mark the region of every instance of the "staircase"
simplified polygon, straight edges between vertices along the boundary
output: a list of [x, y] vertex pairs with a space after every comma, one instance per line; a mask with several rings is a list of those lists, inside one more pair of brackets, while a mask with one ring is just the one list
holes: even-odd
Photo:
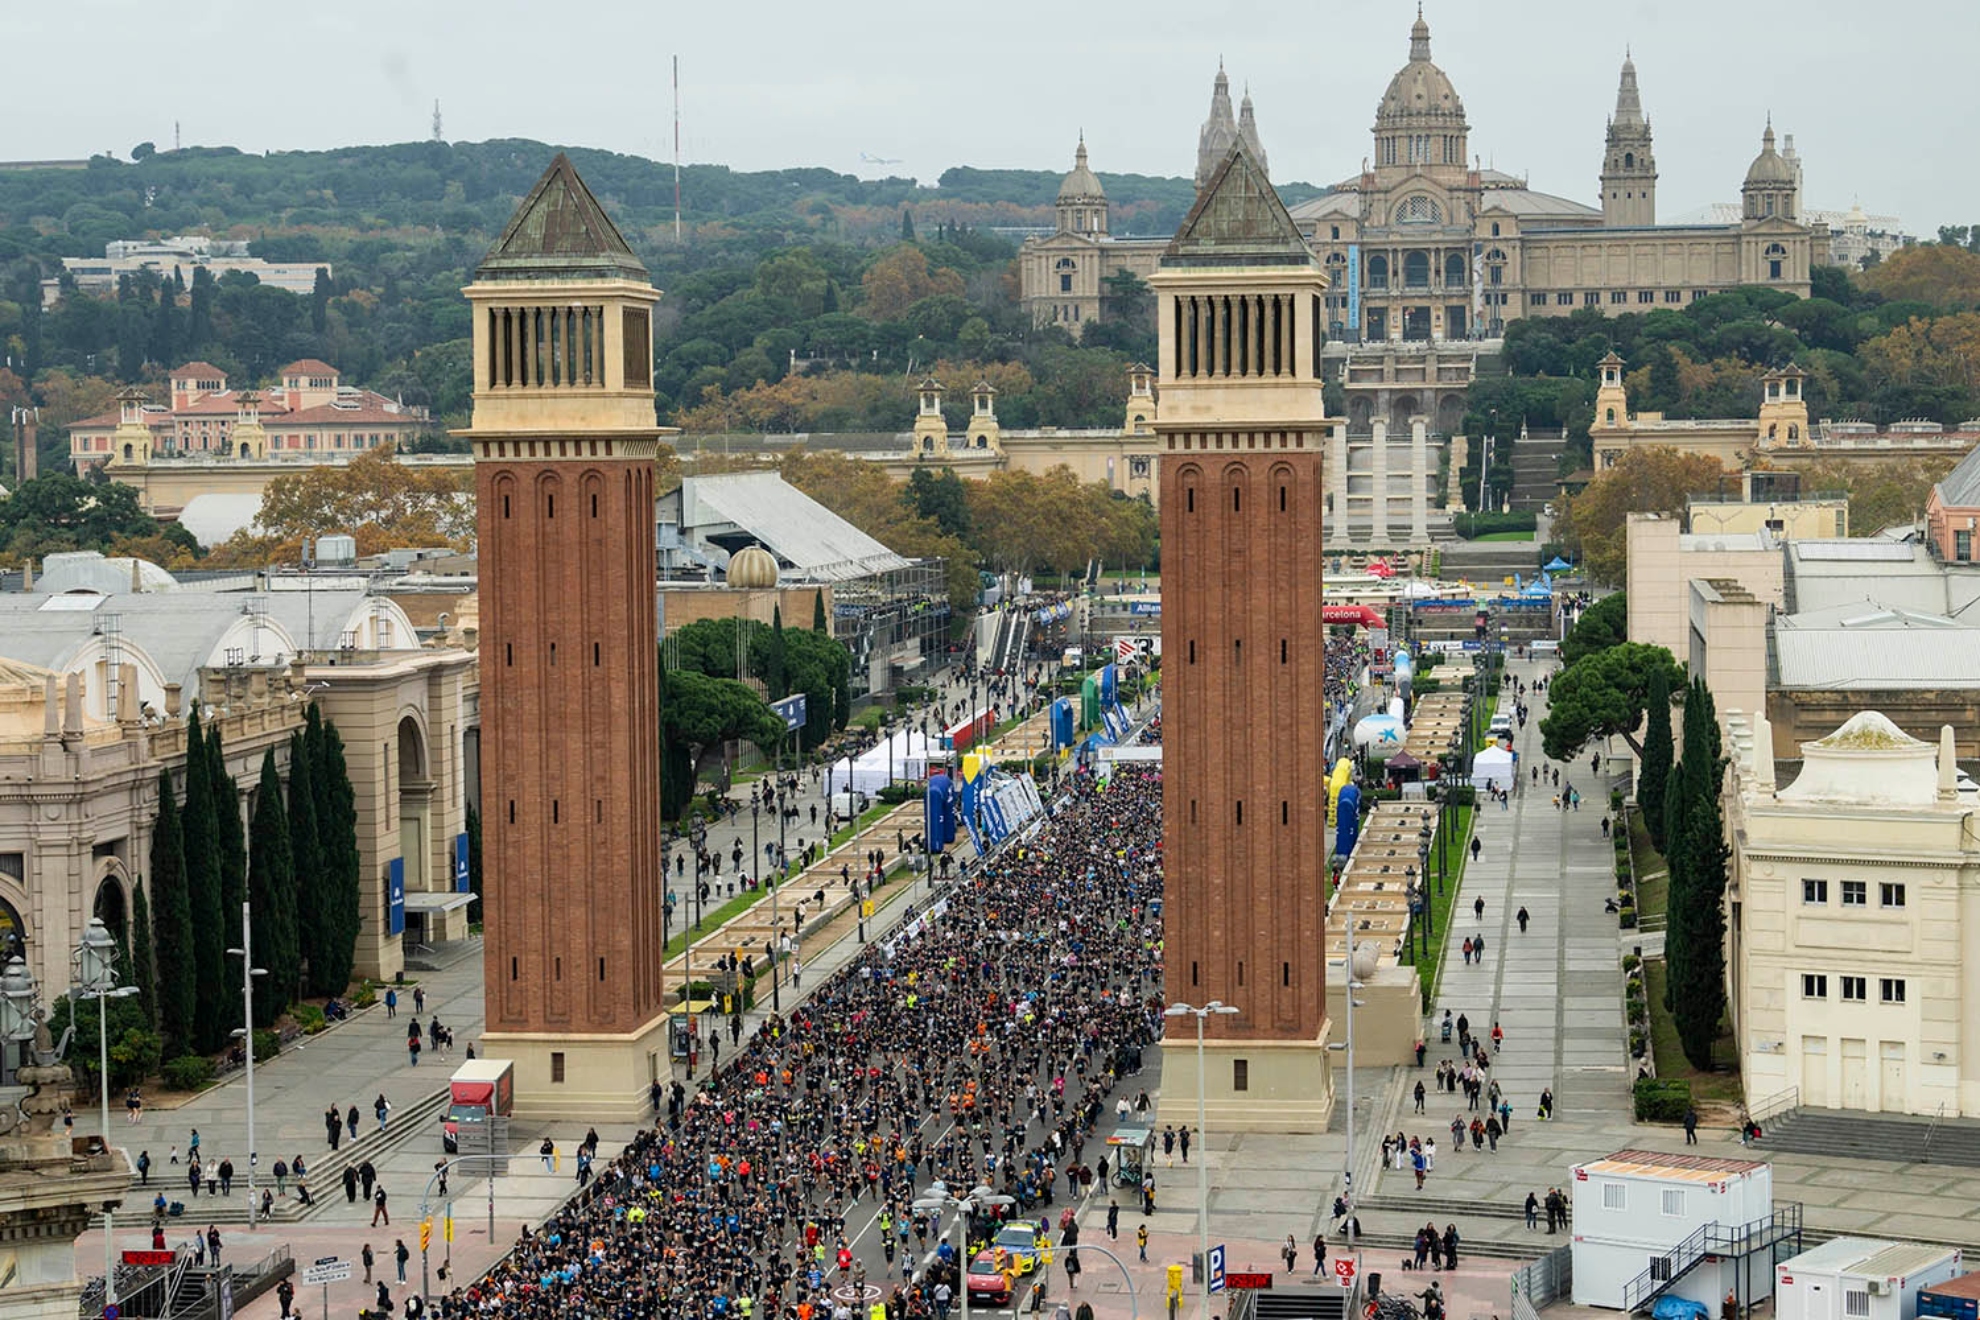
[[[1462, 578], [1479, 585], [1497, 585], [1502, 579], [1518, 573], [1530, 579], [1541, 566], [1540, 547], [1536, 541], [1509, 542], [1453, 541], [1440, 546], [1439, 575], [1447, 580]], [[1468, 629], [1470, 620], [1468, 616], [1461, 619]]]
[[1736, 1228], [1714, 1223], [1701, 1226], [1624, 1287], [1623, 1310], [1628, 1313], [1648, 1311], [1656, 1300], [1704, 1260], [1728, 1255], [1742, 1260], [1761, 1251], [1769, 1251], [1769, 1266], [1773, 1265], [1772, 1252], [1775, 1245], [1792, 1237], [1798, 1245], [1801, 1238], [1801, 1205], [1791, 1202], [1776, 1209], [1771, 1215]]
[[1850, 1111], [1797, 1108], [1762, 1121], [1763, 1137], [1756, 1145], [1765, 1150], [1869, 1159], [1911, 1164], [1937, 1164], [1980, 1169], [1980, 1120], [1873, 1114]]
[[[343, 1195], [342, 1170], [370, 1160], [377, 1166], [385, 1153], [413, 1138], [429, 1139], [438, 1159], [441, 1135], [436, 1119], [447, 1110], [451, 1090], [443, 1084], [439, 1090], [395, 1111], [385, 1132], [368, 1129], [355, 1141], [344, 1141], [337, 1150], [309, 1156], [307, 1182], [318, 1206]], [[182, 1169], [168, 1169], [146, 1187], [133, 1179], [130, 1198], [121, 1211], [127, 1216], [137, 1209], [149, 1215], [155, 1197], [162, 1193], [169, 1204], [182, 1201], [185, 1208], [182, 1216], [167, 1219], [168, 1238], [197, 1220], [201, 1224], [246, 1224], [249, 1216], [244, 1172], [235, 1179], [233, 1196], [202, 1194], [196, 1198], [189, 1196]], [[289, 1195], [277, 1197], [265, 1221], [291, 1222], [307, 1218], [312, 1211], [294, 1195], [294, 1178], [288, 1179]], [[264, 1164], [258, 1168], [255, 1196], [258, 1201], [261, 1188], [275, 1185]]]
[[1509, 508], [1514, 511], [1537, 513], [1546, 504], [1555, 499], [1558, 493], [1559, 460], [1566, 447], [1565, 437], [1561, 434], [1537, 435], [1529, 433], [1511, 442], [1511, 458], [1514, 480], [1509, 496]]

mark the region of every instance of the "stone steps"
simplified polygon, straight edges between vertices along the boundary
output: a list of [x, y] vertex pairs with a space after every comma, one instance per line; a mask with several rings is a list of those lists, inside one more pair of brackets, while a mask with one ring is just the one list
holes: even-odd
[[1890, 1161], [1900, 1163], [1925, 1163], [1980, 1168], [1980, 1120], [1947, 1119], [1935, 1125], [1931, 1117], [1878, 1115], [1802, 1108], [1763, 1122], [1759, 1149]]

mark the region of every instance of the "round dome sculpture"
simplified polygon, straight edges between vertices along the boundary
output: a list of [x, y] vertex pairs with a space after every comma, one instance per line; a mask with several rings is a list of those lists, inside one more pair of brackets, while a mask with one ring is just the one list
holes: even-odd
[[768, 551], [757, 545], [751, 545], [738, 551], [729, 559], [726, 576], [729, 586], [744, 590], [766, 590], [775, 588], [779, 582], [780, 571], [776, 559]]
[[1063, 180], [1057, 196], [1058, 204], [1079, 203], [1102, 203], [1106, 200], [1103, 186], [1088, 164], [1088, 154], [1082, 136], [1076, 150], [1075, 167]]

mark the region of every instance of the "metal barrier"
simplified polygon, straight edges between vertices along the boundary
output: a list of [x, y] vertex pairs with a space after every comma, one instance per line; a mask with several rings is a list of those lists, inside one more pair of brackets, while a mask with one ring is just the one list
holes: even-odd
[[1572, 1247], [1563, 1245], [1512, 1272], [1509, 1279], [1512, 1317], [1516, 1320], [1538, 1320], [1538, 1312], [1552, 1303], [1570, 1297], [1572, 1289]]

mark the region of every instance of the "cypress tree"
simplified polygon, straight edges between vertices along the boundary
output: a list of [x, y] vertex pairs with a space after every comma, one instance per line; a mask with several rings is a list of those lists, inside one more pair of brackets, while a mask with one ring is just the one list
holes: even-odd
[[[217, 722], [207, 727], [206, 745], [214, 810], [220, 881], [220, 907], [225, 947], [240, 947], [240, 912], [248, 896], [246, 844], [242, 826], [239, 791], [227, 766]], [[239, 1022], [244, 1012], [239, 979], [231, 975], [223, 979], [221, 990], [226, 1001], [223, 1011], [228, 1024]]]
[[192, 934], [192, 982], [203, 990], [195, 999], [193, 1049], [204, 1053], [220, 1050], [233, 1024], [226, 1011], [230, 998], [226, 989], [229, 979], [224, 950], [228, 943], [224, 932], [230, 928], [223, 915], [218, 834], [209, 756], [204, 753], [205, 742], [196, 707], [189, 718], [186, 765], [186, 796], [182, 818], [186, 882]]
[[1670, 715], [1671, 694], [1667, 675], [1661, 667], [1652, 673], [1646, 699], [1647, 722], [1641, 761], [1641, 776], [1637, 795], [1646, 828], [1654, 846], [1662, 851], [1664, 847], [1666, 789], [1674, 754]]
[[157, 967], [178, 970], [160, 981], [157, 1002], [159, 1028], [165, 1039], [168, 1058], [195, 1051], [197, 980], [183, 971], [195, 966], [194, 937], [187, 885], [186, 860], [181, 819], [170, 771], [159, 769], [158, 808], [150, 849], [151, 882], [158, 901], [154, 935]]
[[144, 1008], [148, 1024], [156, 1028], [158, 1008], [156, 999], [155, 948], [151, 916], [143, 881], [139, 880], [134, 886], [130, 940], [133, 981], [140, 991], [139, 1003]]
[[319, 994], [341, 994], [343, 985], [327, 988], [318, 982], [325, 964], [325, 927], [322, 915], [323, 875], [322, 854], [317, 832], [315, 792], [309, 748], [301, 730], [291, 734], [289, 750], [288, 822], [293, 879], [293, 900], [298, 956], [308, 967], [307, 989]]
[[767, 642], [767, 654], [765, 678], [766, 687], [771, 700], [781, 700], [789, 695], [786, 674], [786, 651], [784, 631], [781, 619], [781, 604], [773, 606], [773, 619]]
[[290, 833], [273, 747], [265, 750], [252, 822], [248, 881], [252, 903], [253, 951], [256, 962], [267, 970], [267, 977], [257, 991], [254, 1004], [256, 1025], [267, 1027], [286, 1009], [296, 980], [298, 959]]
[[346, 763], [343, 743], [334, 722], [324, 721], [320, 727], [319, 756], [312, 770], [318, 793], [317, 832], [324, 859], [325, 880], [323, 914], [327, 936], [325, 976], [321, 984], [348, 987], [355, 961], [355, 944], [361, 932], [360, 859], [357, 846], [355, 798]]
[[815, 590], [814, 597], [814, 612], [812, 626], [813, 631], [823, 635], [829, 635], [829, 625], [823, 597], [822, 588]]

